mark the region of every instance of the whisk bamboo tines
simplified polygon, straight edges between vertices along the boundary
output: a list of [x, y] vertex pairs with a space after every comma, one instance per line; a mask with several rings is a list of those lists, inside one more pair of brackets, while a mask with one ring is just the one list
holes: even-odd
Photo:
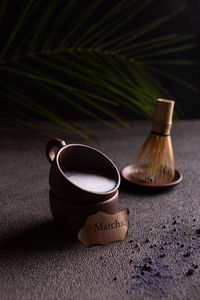
[[170, 133], [171, 128], [172, 124], [172, 118], [174, 106], [174, 101], [162, 99], [158, 99], [151, 133], [149, 135], [140, 149], [133, 164], [134, 170], [134, 176], [143, 181], [149, 182], [162, 183], [167, 183], [172, 181], [174, 177], [175, 172], [174, 165], [174, 157], [173, 150]]

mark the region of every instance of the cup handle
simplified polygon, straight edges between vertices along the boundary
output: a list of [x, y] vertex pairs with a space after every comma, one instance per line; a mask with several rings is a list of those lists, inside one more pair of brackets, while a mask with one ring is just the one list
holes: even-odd
[[54, 138], [54, 139], [49, 140], [46, 146], [46, 155], [49, 162], [52, 163], [55, 157], [55, 147], [57, 147], [59, 149], [63, 148], [65, 145], [66, 147], [66, 145], [65, 141], [62, 140], [58, 138]]

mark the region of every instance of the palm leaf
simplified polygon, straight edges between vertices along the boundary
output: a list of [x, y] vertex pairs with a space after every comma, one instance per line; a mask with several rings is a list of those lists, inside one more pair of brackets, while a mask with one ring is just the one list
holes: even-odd
[[2, 3], [1, 7], [0, 8], [0, 24], [4, 16], [7, 4], [7, 0], [4, 0]]
[[161, 17], [156, 20], [152, 22], [141, 26], [136, 29], [133, 30], [122, 35], [119, 35], [115, 38], [113, 38], [109, 41], [105, 43], [101, 44], [102, 45], [98, 47], [99, 49], [111, 47], [119, 48], [129, 45], [131, 45], [132, 42], [138, 39], [142, 36], [153, 30], [157, 28], [161, 25], [167, 21], [171, 18], [177, 15], [183, 8], [180, 9], [170, 14], [163, 17]]
[[[168, 15], [133, 29], [127, 29], [128, 24], [132, 21], [148, 7], [153, 0], [120, 0], [102, 16], [98, 16], [95, 23], [92, 17], [105, 5], [105, 0], [96, 0], [84, 3], [79, 0], [72, 0], [65, 3], [59, 3], [52, 0], [42, 6], [42, 13], [39, 3], [32, 0], [23, 0], [20, 6], [20, 15], [13, 21], [13, 30], [0, 28], [2, 39], [5, 43], [1, 45], [0, 60], [1, 89], [0, 93], [5, 105], [7, 100], [27, 109], [27, 117], [32, 120], [31, 112], [61, 125], [86, 139], [90, 138], [76, 126], [56, 114], [50, 107], [48, 102], [43, 101], [42, 95], [52, 98], [66, 107], [68, 112], [71, 107], [113, 129], [119, 130], [117, 126], [108, 120], [112, 119], [125, 126], [129, 124], [116, 112], [115, 107], [126, 107], [147, 118], [151, 118], [154, 110], [155, 98], [169, 96], [169, 92], [162, 86], [154, 74], [160, 74], [167, 77], [171, 76], [174, 80], [191, 88], [191, 85], [152, 66], [166, 64], [189, 65], [195, 62], [182, 59], [173, 58], [174, 53], [186, 51], [195, 47], [195, 43], [187, 43], [193, 36], [189, 35], [182, 36], [175, 34], [150, 38], [140, 39], [145, 35], [178, 14], [182, 8]], [[0, 115], [1, 120], [10, 122], [9, 118], [23, 124], [24, 113], [16, 109], [2, 111]], [[10, 9], [10, 0], [4, 0], [0, 9], [0, 22], [1, 24], [6, 10]], [[37, 96], [33, 91], [33, 87], [38, 90]], [[161, 60], [156, 59], [161, 56], [165, 58]], [[79, 10], [81, 4], [84, 9]]]
[[142, 1], [138, 6], [131, 10], [129, 10], [129, 14], [127, 14], [127, 9], [124, 14], [120, 14], [118, 18], [114, 19], [112, 23], [99, 30], [98, 35], [97, 32], [94, 36], [94, 37], [97, 41], [93, 44], [93, 46], [98, 48], [102, 48], [102, 43], [106, 40], [108, 39], [114, 34], [121, 28], [123, 28], [124, 25], [133, 18], [137, 16], [142, 10], [152, 2], [152, 0], [145, 0], [147, 1]]
[[4, 91], [3, 90], [3, 86], [0, 92], [0, 93], [0, 94], [11, 99], [16, 102], [22, 105], [27, 107], [29, 110], [31, 106], [31, 110], [35, 112], [44, 117], [46, 117], [50, 120], [61, 125], [84, 138], [85, 139], [89, 141], [91, 141], [89, 137], [81, 131], [73, 126], [71, 126], [69, 122], [66, 122], [61, 119], [53, 113], [47, 109], [38, 104], [37, 102], [30, 99], [26, 96], [20, 91], [14, 90], [12, 90], [12, 93], [8, 92], [8, 90]]
[[28, 0], [30, 1], [27, 1], [25, 8], [24, 8], [22, 13], [18, 21], [17, 22], [17, 23], [7, 42], [3, 48], [0, 54], [2, 58], [5, 54], [8, 49], [11, 45], [16, 36], [17, 33], [22, 25], [24, 19], [29, 10], [30, 9], [33, 2], [33, 0]]
[[159, 74], [164, 77], [166, 77], [186, 87], [196, 93], [199, 93], [200, 91], [196, 87], [191, 84], [190, 84], [184, 80], [179, 78], [180, 77], [175, 76], [170, 73], [163, 71], [159, 70], [159, 69], [148, 66], [147, 69], [150, 69], [148, 70], [155, 72], [153, 73]]

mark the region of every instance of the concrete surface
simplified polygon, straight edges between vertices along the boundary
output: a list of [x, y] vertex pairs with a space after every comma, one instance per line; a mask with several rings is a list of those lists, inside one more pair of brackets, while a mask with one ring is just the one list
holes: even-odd
[[[14, 136], [10, 137], [4, 133], [1, 138], [0, 168], [0, 299], [49, 299], [200, 299], [200, 199], [199, 195], [200, 187], [200, 121], [183, 121], [174, 124], [172, 136], [176, 161], [176, 168], [183, 172], [184, 180], [180, 185], [164, 193], [142, 193], [128, 190], [122, 185], [120, 189], [120, 202], [119, 209], [128, 207], [130, 211], [130, 221], [131, 225], [127, 238], [124, 242], [118, 242], [105, 246], [86, 248], [74, 237], [55, 227], [50, 213], [48, 199], [48, 178], [49, 164], [44, 155], [45, 141], [17, 132]], [[150, 130], [151, 125], [147, 122], [133, 122], [130, 129], [122, 129], [122, 135], [96, 123], [88, 124], [98, 134], [95, 138], [96, 147], [105, 153], [115, 162], [119, 169], [131, 162], [137, 150]], [[64, 137], [67, 142], [85, 142], [80, 138], [67, 133], [63, 134], [57, 133], [57, 137]], [[89, 123], [78, 123], [82, 126]]]

